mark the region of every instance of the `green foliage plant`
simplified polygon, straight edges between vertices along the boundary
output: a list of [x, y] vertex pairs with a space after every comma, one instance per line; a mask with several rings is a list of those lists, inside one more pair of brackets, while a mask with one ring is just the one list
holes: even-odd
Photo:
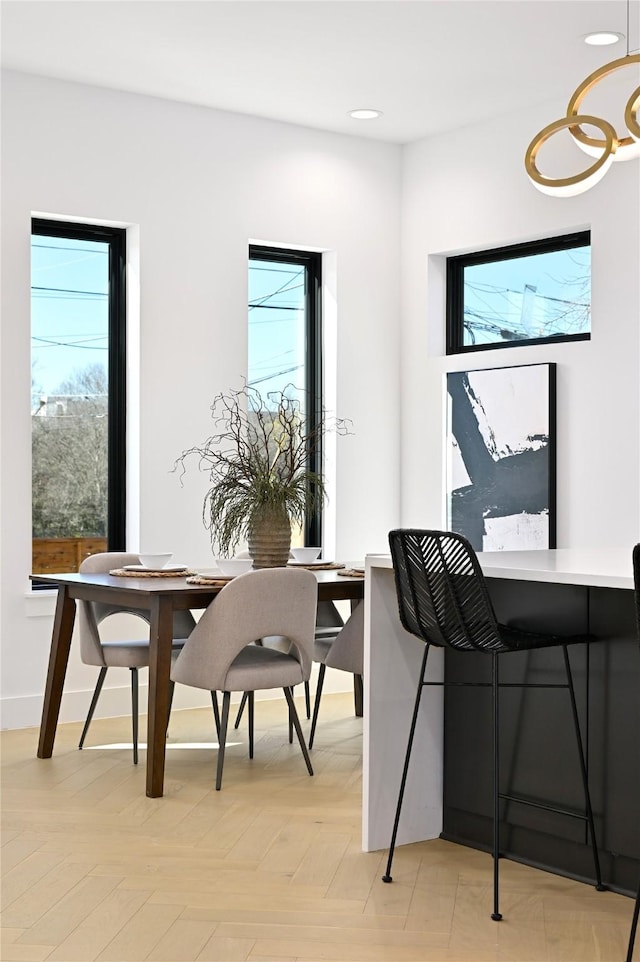
[[108, 387], [106, 370], [102, 365], [93, 364], [75, 371], [48, 396], [48, 409], [44, 398], [32, 416], [32, 535], [34, 539], [105, 537], [107, 524], [108, 476], [107, 452], [108, 432]]
[[302, 526], [307, 515], [313, 513], [326, 495], [324, 477], [310, 467], [314, 455], [320, 453], [324, 436], [330, 429], [341, 435], [350, 433], [346, 420], [330, 417], [322, 410], [314, 427], [308, 426], [297, 397], [300, 393], [291, 384], [280, 391], [268, 392], [264, 397], [256, 388], [245, 384], [242, 388], [218, 394], [211, 405], [211, 414], [215, 427], [215, 432], [201, 444], [185, 450], [175, 463], [174, 468], [184, 474], [187, 460], [197, 457], [200, 469], [208, 472], [210, 484], [203, 503], [203, 522], [210, 533], [212, 548], [224, 556], [233, 554], [241, 539], [249, 537], [252, 527], [266, 517], [288, 517], [291, 524]]

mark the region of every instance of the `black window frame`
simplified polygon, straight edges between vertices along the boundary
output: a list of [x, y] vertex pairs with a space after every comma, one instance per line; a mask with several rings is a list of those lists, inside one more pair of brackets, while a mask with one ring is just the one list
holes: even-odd
[[574, 341], [590, 340], [591, 333], [566, 334], [535, 338], [499, 341], [480, 344], [464, 345], [464, 273], [466, 268], [470, 266], [515, 259], [528, 256], [587, 246], [591, 246], [591, 230], [587, 230], [476, 252], [448, 257], [446, 265], [446, 355], [470, 353], [481, 351]]
[[[305, 267], [305, 312], [306, 322], [305, 391], [307, 399], [307, 426], [312, 430], [321, 423], [324, 409], [323, 398], [322, 317], [322, 254], [317, 252], [249, 244], [249, 260], [259, 260], [299, 265]], [[304, 528], [304, 545], [322, 545], [323, 504], [319, 502], [315, 514], [306, 517]], [[322, 437], [319, 433], [318, 443], [309, 458], [309, 469], [318, 474], [322, 473], [323, 460]]]
[[107, 447], [108, 471], [107, 517], [107, 542], [109, 550], [124, 550], [126, 546], [126, 277], [126, 229], [71, 221], [60, 221], [32, 217], [31, 236], [44, 236], [109, 243], [108, 372], [108, 424]]

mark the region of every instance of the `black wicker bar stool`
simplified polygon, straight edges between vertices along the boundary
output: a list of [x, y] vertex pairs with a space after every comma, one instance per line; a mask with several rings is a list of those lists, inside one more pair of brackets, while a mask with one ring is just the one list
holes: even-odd
[[[636, 612], [636, 617], [639, 639], [640, 637], [640, 544], [636, 544], [633, 550], [634, 592]], [[640, 881], [639, 883], [630, 931], [627, 953], [625, 962], [632, 962], [634, 947], [640, 912]]]
[[[568, 650], [569, 645], [588, 642], [591, 636], [560, 636], [530, 632], [498, 624], [479, 562], [472, 547], [464, 537], [450, 532], [412, 529], [390, 531], [389, 537], [401, 623], [406, 630], [424, 642], [425, 647], [409, 735], [384, 881], [392, 882], [391, 869], [413, 741], [423, 688], [427, 685], [447, 683], [426, 681], [427, 658], [431, 645], [472, 652], [485, 652], [492, 657], [492, 682], [472, 683], [492, 687], [493, 744], [493, 905], [492, 920], [499, 921], [502, 917], [499, 910], [499, 807], [501, 798], [583, 819], [588, 824], [597, 890], [603, 890], [585, 762]], [[553, 647], [562, 647], [567, 684], [549, 684], [549, 688], [565, 688], [569, 691], [585, 800], [585, 813], [575, 813], [499, 791], [499, 656], [513, 652]], [[521, 684], [526, 688], [547, 686]]]

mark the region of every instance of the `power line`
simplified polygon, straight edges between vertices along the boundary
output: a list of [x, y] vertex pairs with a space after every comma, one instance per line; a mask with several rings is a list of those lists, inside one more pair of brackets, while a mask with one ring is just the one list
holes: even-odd
[[103, 347], [77, 342], [79, 343], [72, 343], [63, 341], [49, 340], [45, 338], [34, 337], [32, 340], [36, 340], [45, 345], [51, 347], [58, 346], [56, 347], [74, 348], [92, 350], [108, 351], [108, 345]]
[[249, 381], [249, 386], [253, 387], [256, 385], [272, 379], [278, 377], [300, 370], [303, 366], [301, 363], [292, 367], [275, 372], [272, 374], [268, 375]]
[[[98, 333], [94, 335], [88, 336], [84, 334], [78, 334], [75, 332], [52, 332], [48, 337], [55, 338], [68, 338], [79, 337], [82, 343], [91, 340], [107, 339], [108, 335], [107, 332], [102, 333]], [[37, 340], [42, 339], [33, 334], [32, 340]]]
[[102, 297], [108, 297], [108, 292], [100, 292], [80, 290], [39, 286], [31, 285], [31, 291], [68, 293], [72, 294], [91, 295]]
[[298, 311], [303, 310], [301, 306], [275, 305], [263, 303], [253, 303], [249, 302], [249, 309], [257, 308], [264, 310]]
[[[64, 247], [56, 245], [51, 245], [32, 243], [32, 248], [56, 250], [57, 251], [70, 251], [75, 253], [108, 254], [108, 245], [106, 242], [93, 241], [88, 243], [98, 243], [107, 249], [103, 250], [97, 248], [77, 247]], [[85, 240], [83, 243], [87, 243]]]

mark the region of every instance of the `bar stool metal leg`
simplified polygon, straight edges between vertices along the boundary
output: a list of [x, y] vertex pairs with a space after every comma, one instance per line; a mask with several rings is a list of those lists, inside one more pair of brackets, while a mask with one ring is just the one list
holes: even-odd
[[493, 912], [491, 916], [492, 920], [497, 921], [502, 920], [502, 915], [499, 911], [499, 859], [500, 855], [499, 848], [500, 805], [499, 788], [499, 670], [498, 655], [494, 652], [492, 656], [492, 703], [493, 725], [493, 871], [494, 905]]
[[391, 869], [404, 794], [410, 758], [420, 704], [426, 671], [428, 654], [430, 645], [426, 642], [421, 671], [410, 729], [398, 799], [389, 853], [385, 875], [382, 876], [382, 881], [388, 883], [392, 882]]
[[626, 959], [625, 962], [632, 962], [636, 934], [640, 913], [640, 882], [635, 903], [635, 905], [629, 937], [629, 940]]
[[572, 674], [567, 646], [562, 645], [573, 718], [578, 750], [581, 774], [584, 792], [586, 813], [593, 855], [597, 891], [605, 891], [607, 887], [602, 884], [599, 857], [597, 847], [593, 814], [588, 783], [587, 771], [578, 715]]

